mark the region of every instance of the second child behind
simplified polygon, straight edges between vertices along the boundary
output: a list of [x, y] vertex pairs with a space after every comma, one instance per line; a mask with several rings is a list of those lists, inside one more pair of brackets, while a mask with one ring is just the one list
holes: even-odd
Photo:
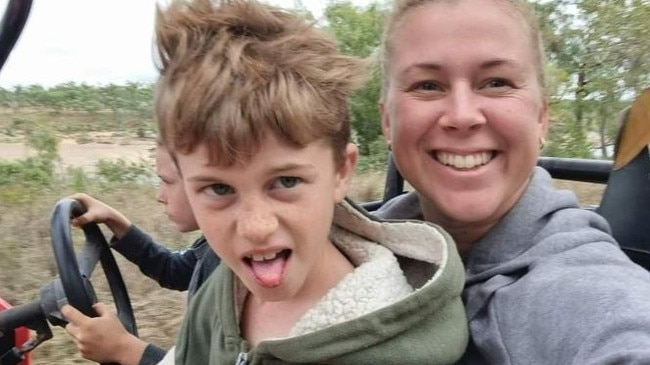
[[[155, 242], [151, 236], [140, 229], [118, 210], [86, 194], [79, 193], [71, 196], [85, 206], [87, 210], [82, 216], [72, 219], [72, 224], [77, 227], [81, 227], [90, 222], [103, 223], [110, 229], [114, 236], [110, 240], [110, 246], [139, 267], [144, 274], [158, 282], [160, 286], [170, 289], [182, 291], [187, 290], [188, 301], [212, 272], [220, 260], [209, 247], [204, 237], [200, 237], [186, 250], [172, 251], [163, 245]], [[143, 365], [157, 364], [165, 355], [166, 350], [145, 341], [127, 332], [115, 314], [103, 303], [97, 303], [93, 306], [99, 317], [88, 317], [69, 305], [63, 306], [62, 311], [69, 323], [65, 330], [71, 335], [81, 355], [88, 360], [104, 363], [114, 362], [124, 365], [134, 364]], [[198, 227], [185, 193], [181, 177], [168, 149], [158, 141], [155, 154], [156, 172], [161, 182], [157, 190], [157, 200], [164, 206], [164, 212], [180, 233], [196, 231]]]
[[[463, 354], [467, 339], [467, 325], [460, 296], [464, 278], [462, 264], [449, 236], [436, 226], [420, 221], [378, 221], [345, 199], [357, 160], [358, 148], [351, 142], [347, 97], [365, 78], [366, 62], [340, 54], [333, 39], [297, 14], [249, 0], [220, 1], [175, 1], [157, 15], [156, 35], [161, 63], [155, 106], [161, 134], [177, 159], [194, 215], [210, 246], [226, 265], [221, 265], [196, 294], [187, 310], [174, 353], [170, 352], [163, 363], [190, 364], [288, 364], [307, 363], [330, 364], [453, 364]], [[403, 271], [396, 255], [409, 262], [409, 272]]]

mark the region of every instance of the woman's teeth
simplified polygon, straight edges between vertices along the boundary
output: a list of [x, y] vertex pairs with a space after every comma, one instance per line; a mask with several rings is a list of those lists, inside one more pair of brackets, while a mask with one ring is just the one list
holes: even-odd
[[469, 169], [484, 165], [488, 163], [492, 158], [493, 154], [489, 152], [484, 152], [467, 155], [458, 155], [450, 153], [444, 152], [438, 152], [434, 155], [438, 161], [445, 165], [461, 169]]

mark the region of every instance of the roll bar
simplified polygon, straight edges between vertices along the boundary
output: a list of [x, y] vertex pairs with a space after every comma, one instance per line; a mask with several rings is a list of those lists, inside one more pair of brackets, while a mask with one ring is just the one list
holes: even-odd
[[0, 70], [3, 67], [23, 30], [32, 6], [32, 0], [9, 0], [0, 25]]

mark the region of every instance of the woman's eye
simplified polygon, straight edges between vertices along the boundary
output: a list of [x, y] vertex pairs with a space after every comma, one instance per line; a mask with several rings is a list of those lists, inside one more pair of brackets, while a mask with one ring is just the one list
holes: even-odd
[[222, 196], [230, 194], [234, 192], [234, 190], [231, 186], [224, 184], [214, 184], [209, 186], [209, 188], [213, 193], [217, 195]]
[[495, 78], [488, 81], [485, 86], [489, 88], [496, 88], [509, 87], [512, 85], [507, 80], [499, 78]]
[[301, 181], [301, 179], [297, 177], [291, 176], [281, 176], [274, 181], [272, 187], [278, 189], [276, 188], [285, 189], [292, 188], [299, 184]]
[[424, 81], [417, 84], [416, 85], [415, 89], [429, 91], [435, 91], [440, 90], [440, 89], [439, 85], [434, 82], [430, 81]]

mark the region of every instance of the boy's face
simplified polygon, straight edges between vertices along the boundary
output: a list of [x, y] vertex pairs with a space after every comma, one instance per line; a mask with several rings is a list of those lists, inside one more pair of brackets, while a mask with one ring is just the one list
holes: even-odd
[[357, 154], [356, 146], [350, 144], [346, 151], [345, 164], [339, 168], [335, 167], [332, 149], [325, 141], [314, 141], [304, 148], [290, 147], [271, 134], [265, 138], [258, 151], [249, 161], [228, 167], [210, 165], [205, 145], [200, 145], [191, 154], [178, 154], [178, 160], [185, 183], [186, 191], [198, 223], [212, 248], [237, 275], [257, 299], [264, 301], [284, 301], [318, 289], [327, 282], [330, 269], [326, 264], [334, 249], [328, 238], [335, 204], [344, 198], [355, 166]]
[[190, 232], [199, 229], [184, 190], [183, 182], [173, 161], [169, 152], [166, 148], [158, 147], [155, 154], [156, 166], [156, 173], [161, 181], [157, 193], [157, 200], [164, 205], [165, 213], [168, 217], [175, 225], [179, 232]]

